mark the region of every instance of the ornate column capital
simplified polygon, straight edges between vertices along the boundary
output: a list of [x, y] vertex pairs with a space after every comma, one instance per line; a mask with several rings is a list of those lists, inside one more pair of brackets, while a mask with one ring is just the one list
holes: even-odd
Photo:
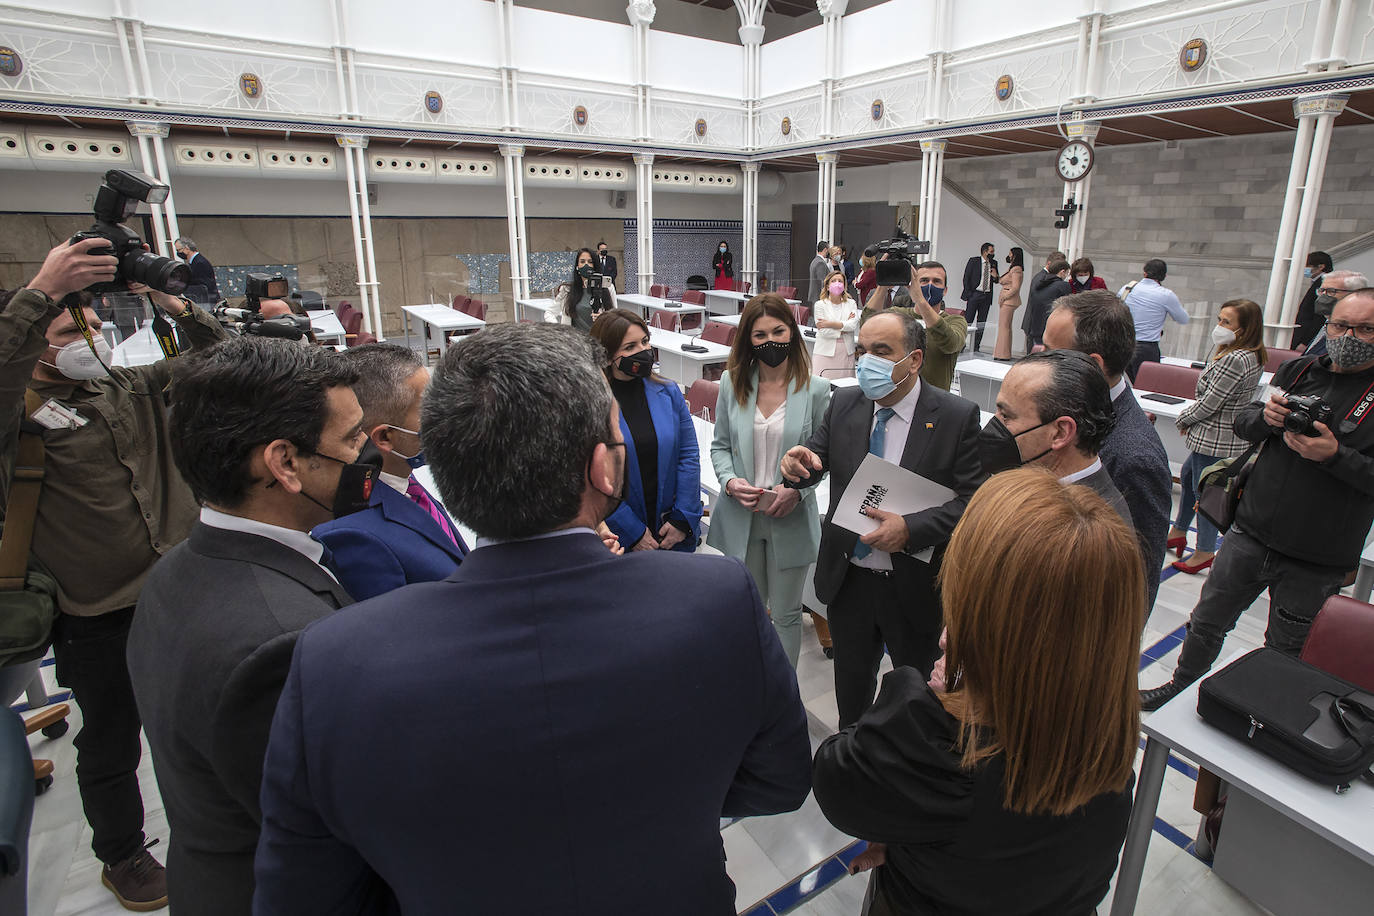
[[1295, 119], [1314, 118], [1324, 116], [1336, 116], [1343, 112], [1349, 99], [1349, 94], [1317, 94], [1300, 96], [1293, 100], [1293, 110]]
[[760, 164], [757, 162], [745, 162], [740, 164], [741, 171], [745, 173], [756, 173], [760, 171]]
[[126, 122], [126, 126], [130, 134], [135, 137], [151, 137], [166, 138], [169, 134], [169, 127], [166, 123], [139, 121]]
[[638, 27], [642, 26], [646, 28], [652, 24], [656, 14], [656, 9], [652, 0], [631, 0], [626, 9], [627, 18], [632, 25]]
[[525, 147], [520, 144], [503, 144], [498, 146], [499, 151], [504, 157], [511, 158], [522, 158], [524, 153]]
[[763, 41], [765, 30], [764, 25], [754, 24], [739, 27], [738, 32], [742, 44], [747, 45], [761, 45]]
[[347, 149], [352, 148], [365, 149], [368, 147], [370, 138], [366, 136], [356, 135], [337, 135], [335, 139], [339, 147]]
[[824, 18], [838, 18], [843, 16], [846, 12], [849, 0], [817, 0], [816, 4], [817, 10]]
[[653, 154], [645, 153], [637, 153], [633, 155], [633, 160], [636, 165], [652, 165], [655, 158]]
[[920, 146], [923, 154], [942, 154], [947, 150], [948, 141], [944, 139], [930, 139], [920, 141]]
[[818, 163], [822, 164], [835, 163], [838, 161], [838, 154], [831, 152], [829, 153], [817, 153], [816, 156]]

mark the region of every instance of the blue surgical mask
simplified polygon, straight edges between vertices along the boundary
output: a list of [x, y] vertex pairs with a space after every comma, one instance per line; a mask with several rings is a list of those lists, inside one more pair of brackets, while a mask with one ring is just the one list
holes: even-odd
[[910, 354], [897, 361], [890, 361], [874, 355], [865, 353], [856, 362], [856, 374], [858, 383], [865, 396], [872, 400], [880, 400], [893, 392], [899, 383], [893, 380], [893, 373], [898, 363], [908, 358]]
[[1313, 271], [1312, 267], [1305, 267], [1303, 273], [1304, 279], [1311, 279]]
[[922, 293], [926, 300], [932, 307], [936, 307], [942, 303], [945, 291], [945, 288], [931, 284], [925, 284], [920, 287]]
[[[412, 456], [407, 456], [397, 450], [393, 446], [393, 453], [399, 457], [403, 458], [412, 469], [417, 469], [426, 465], [426, 458], [422, 449]], [[387, 424], [388, 428], [419, 437], [418, 431], [410, 430], [403, 427]]]

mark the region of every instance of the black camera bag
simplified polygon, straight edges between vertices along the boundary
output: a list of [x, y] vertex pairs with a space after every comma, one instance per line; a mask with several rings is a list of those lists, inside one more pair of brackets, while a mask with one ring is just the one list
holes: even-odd
[[1197, 711], [1203, 720], [1308, 777], [1344, 793], [1351, 782], [1367, 772], [1374, 763], [1374, 694], [1273, 648], [1261, 648], [1248, 653], [1204, 680], [1199, 687]]

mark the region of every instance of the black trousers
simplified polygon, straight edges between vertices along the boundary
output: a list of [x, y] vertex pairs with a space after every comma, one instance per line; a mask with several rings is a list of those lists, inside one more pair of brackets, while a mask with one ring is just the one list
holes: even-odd
[[1139, 368], [1145, 361], [1159, 363], [1161, 359], [1161, 353], [1159, 341], [1143, 341], [1137, 340], [1135, 344], [1135, 350], [1132, 360], [1127, 369], [1127, 375], [1133, 385]]
[[141, 724], [126, 664], [126, 644], [135, 608], [130, 607], [90, 618], [60, 613], [54, 627], [54, 648], [57, 682], [71, 689], [82, 714], [82, 725], [73, 742], [77, 750], [77, 781], [85, 816], [93, 831], [92, 852], [103, 862], [110, 865], [137, 854], [145, 844], [143, 803], [136, 773], [141, 755]]
[[833, 641], [836, 694], [840, 729], [854, 723], [873, 702], [877, 684], [877, 675], [885, 644], [894, 666], [913, 666], [927, 678], [939, 653], [938, 643], [942, 625], [942, 614], [930, 567], [922, 563], [917, 571], [902, 575], [885, 575], [850, 564], [838, 593], [828, 606], [831, 635]]
[[974, 335], [974, 351], [979, 349], [993, 301], [993, 292], [973, 292], [967, 303], [966, 319], [970, 326], [977, 324], [977, 329]]

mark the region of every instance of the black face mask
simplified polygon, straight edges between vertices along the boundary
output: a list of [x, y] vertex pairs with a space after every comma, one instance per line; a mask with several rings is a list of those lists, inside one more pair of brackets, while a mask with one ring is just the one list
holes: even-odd
[[332, 505], [328, 507], [302, 489], [302, 495], [327, 511], [336, 519], [364, 510], [369, 507], [371, 493], [381, 466], [381, 456], [369, 439], [360, 452], [357, 461], [346, 462], [333, 456], [318, 452], [312, 453], [342, 465]]
[[1015, 434], [1011, 433], [999, 418], [994, 416], [979, 433], [977, 444], [981, 464], [984, 472], [991, 475], [1032, 463], [1052, 450], [1048, 449], [1028, 460], [1023, 459], [1016, 441], [1019, 436], [1049, 424], [1041, 423]]
[[620, 372], [633, 378], [647, 378], [652, 374], [654, 358], [652, 349], [645, 349], [634, 354], [620, 357], [615, 365]]
[[753, 345], [752, 349], [755, 357], [768, 366], [775, 368], [787, 360], [791, 351], [791, 342], [769, 341], [762, 344]]

